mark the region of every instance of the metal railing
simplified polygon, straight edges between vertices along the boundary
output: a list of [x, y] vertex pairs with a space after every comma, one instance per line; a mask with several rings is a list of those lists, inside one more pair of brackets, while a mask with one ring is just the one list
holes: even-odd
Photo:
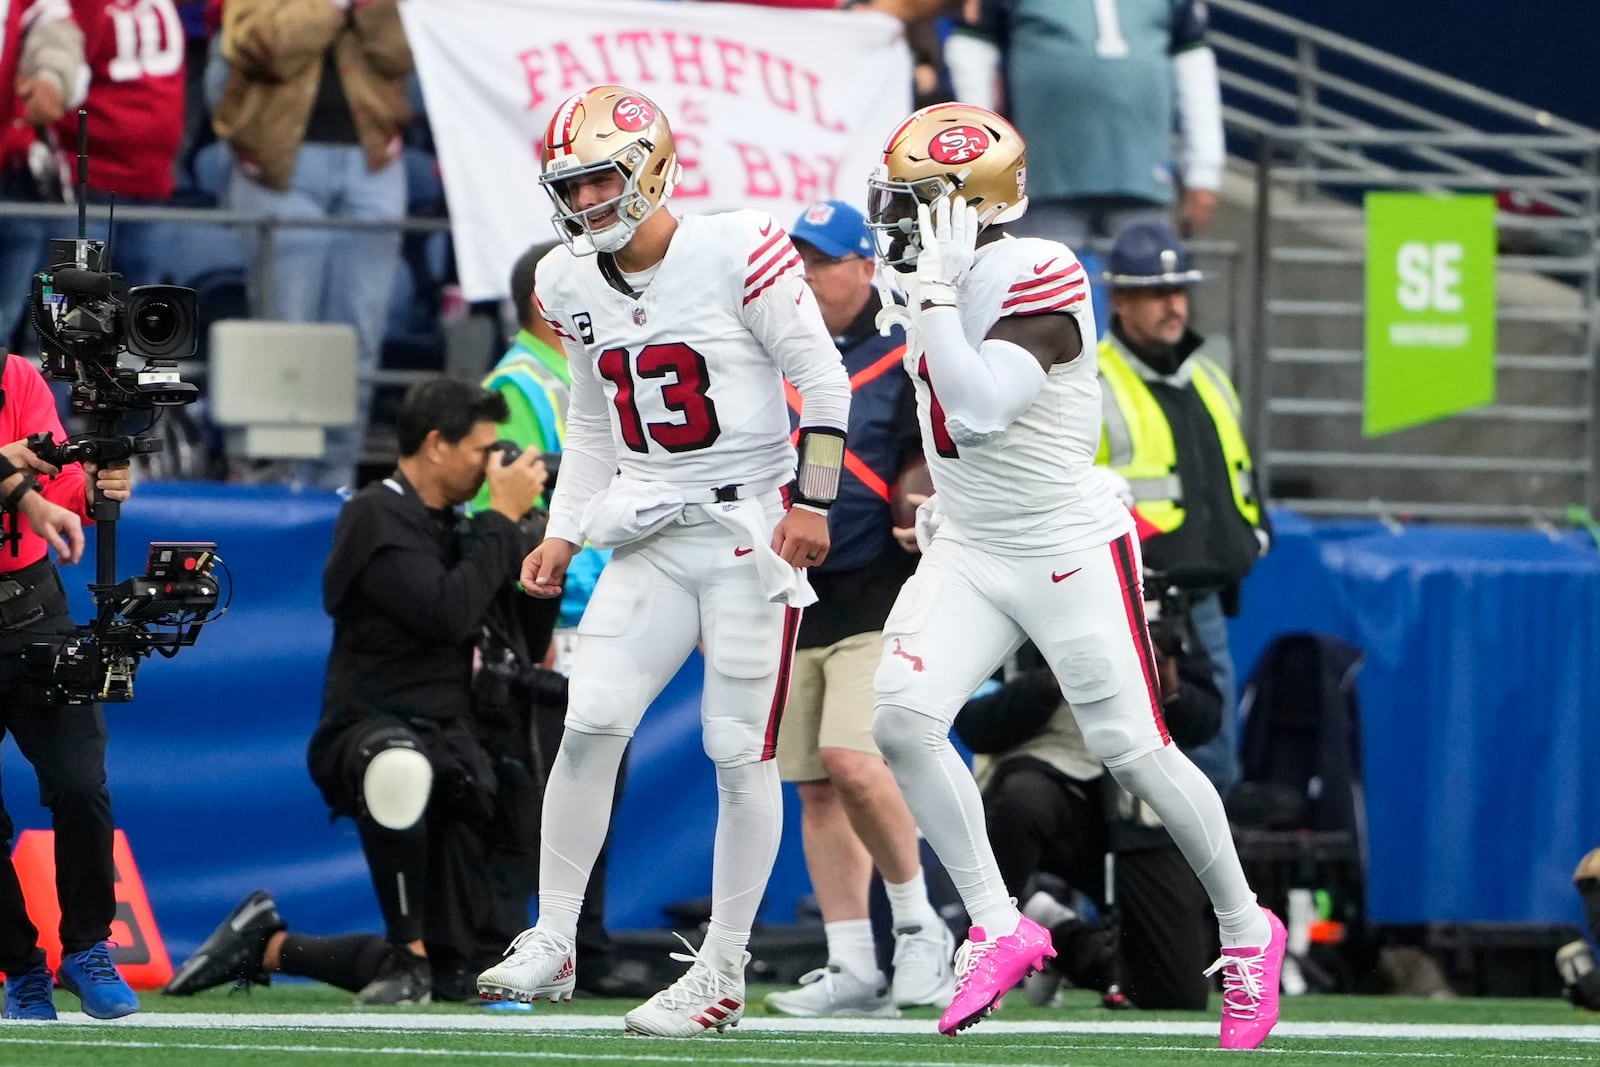
[[[1248, 328], [1241, 336], [1238, 374], [1248, 427], [1273, 500], [1301, 511], [1326, 514], [1381, 514], [1492, 522], [1563, 521], [1574, 504], [1600, 515], [1600, 375], [1595, 368], [1600, 296], [1600, 133], [1243, 0], [1213, 0], [1214, 34], [1232, 150], [1253, 150], [1255, 187]], [[1387, 189], [1506, 193], [1522, 210], [1499, 210], [1496, 403], [1433, 424], [1373, 439], [1361, 436], [1365, 259], [1361, 195]]]

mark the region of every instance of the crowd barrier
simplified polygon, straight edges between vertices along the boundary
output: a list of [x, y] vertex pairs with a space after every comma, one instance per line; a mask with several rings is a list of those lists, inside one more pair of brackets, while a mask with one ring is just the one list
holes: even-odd
[[[1314, 522], [1279, 511], [1277, 547], [1249, 579], [1233, 635], [1242, 672], [1247, 672], [1268, 639], [1284, 630], [1313, 629], [1339, 634], [1368, 652], [1361, 678], [1371, 827], [1371, 917], [1384, 922], [1471, 920], [1579, 921], [1569, 875], [1580, 854], [1600, 843], [1600, 796], [1581, 787], [1599, 743], [1600, 558], [1586, 536]], [[172, 959], [184, 959], [236, 901], [259, 886], [273, 889], [291, 926], [312, 934], [379, 928], [379, 914], [351, 823], [331, 821], [305, 770], [304, 746], [317, 718], [330, 625], [320, 607], [320, 573], [340, 501], [331, 494], [189, 483], [141, 485], [119, 529], [120, 576], [141, 570], [147, 540], [211, 539], [233, 574], [230, 610], [175, 659], [147, 662], [138, 676], [134, 701], [106, 706], [111, 738], [108, 766], [117, 824], [126, 834]], [[708, 894], [715, 813], [715, 779], [698, 741], [699, 660], [691, 660], [647, 715], [632, 750], [630, 776], [615, 835], [608, 905], [613, 929], [660, 927], [664, 904]], [[785, 835], [761, 918], [786, 923], [809, 888], [799, 841], [797, 798], [786, 789]], [[18, 830], [49, 827], [28, 766], [9, 743], [4, 752], [4, 796]], [[89, 560], [64, 572], [80, 618], [87, 618]]]

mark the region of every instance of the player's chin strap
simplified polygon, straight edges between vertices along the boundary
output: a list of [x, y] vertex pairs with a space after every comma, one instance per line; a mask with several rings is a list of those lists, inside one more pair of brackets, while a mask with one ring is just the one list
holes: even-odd
[[909, 288], [914, 279], [908, 275], [900, 275], [878, 262], [874, 275], [874, 281], [880, 300], [881, 307], [875, 318], [875, 325], [880, 335], [889, 336], [897, 325], [904, 332], [908, 351], [917, 352], [917, 336], [914, 320], [908, 306], [910, 299], [904, 305], [895, 299], [899, 291], [896, 286], [897, 282], [904, 284]]
[[792, 505], [825, 514], [837, 498], [842, 475], [846, 436], [844, 431], [826, 427], [801, 427], [798, 446], [799, 458], [796, 480], [791, 495]]

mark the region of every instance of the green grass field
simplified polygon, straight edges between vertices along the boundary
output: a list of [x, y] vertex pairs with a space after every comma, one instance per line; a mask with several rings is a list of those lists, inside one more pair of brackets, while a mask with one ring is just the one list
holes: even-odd
[[[932, 1009], [909, 1012], [900, 1020], [796, 1020], [768, 1014], [754, 1006], [738, 1029], [681, 1042], [622, 1037], [620, 1017], [633, 1003], [584, 999], [557, 1008], [543, 1003], [530, 1013], [496, 1012], [473, 1005], [442, 1005], [419, 1009], [355, 1010], [350, 996], [321, 986], [281, 985], [246, 996], [218, 990], [182, 1001], [146, 994], [141, 1014], [108, 1024], [85, 1018], [72, 995], [58, 992], [59, 1023], [0, 1023], [0, 1064], [58, 1067], [196, 1067], [203, 1065], [398, 1067], [449, 1062], [480, 1064], [714, 1065], [772, 1067], [846, 1067], [911, 1063], [926, 1067], [1044, 1067], [1149, 1064], [1171, 1067], [1216, 1063], [1216, 1016], [1187, 1013], [1107, 1013], [1091, 995], [1072, 993], [1058, 1009], [1031, 1009], [1016, 995], [1004, 1010], [953, 1040], [938, 1036]], [[1600, 1019], [1555, 1000], [1462, 999], [1453, 1001], [1331, 996], [1286, 1000], [1281, 1025], [1262, 1052], [1274, 1067], [1343, 1063], [1582, 1064], [1600, 1062]], [[766, 988], [751, 987], [751, 1003], [758, 1006]]]

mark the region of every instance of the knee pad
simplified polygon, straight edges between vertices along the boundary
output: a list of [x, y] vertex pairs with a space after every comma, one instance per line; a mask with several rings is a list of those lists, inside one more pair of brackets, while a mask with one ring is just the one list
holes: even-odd
[[894, 704], [880, 704], [876, 707], [872, 728], [873, 740], [887, 761], [892, 763], [916, 752], [934, 750], [947, 742], [948, 724], [933, 716]]
[[406, 831], [419, 821], [427, 807], [433, 782], [433, 768], [426, 756], [413, 747], [388, 747], [376, 753], [367, 764], [362, 777], [362, 797], [366, 812], [379, 826], [392, 831]]
[[704, 722], [702, 730], [702, 745], [707, 756], [715, 765], [730, 767], [756, 762], [761, 758], [765, 745], [765, 733], [764, 724], [749, 723], [727, 718], [711, 718]]

